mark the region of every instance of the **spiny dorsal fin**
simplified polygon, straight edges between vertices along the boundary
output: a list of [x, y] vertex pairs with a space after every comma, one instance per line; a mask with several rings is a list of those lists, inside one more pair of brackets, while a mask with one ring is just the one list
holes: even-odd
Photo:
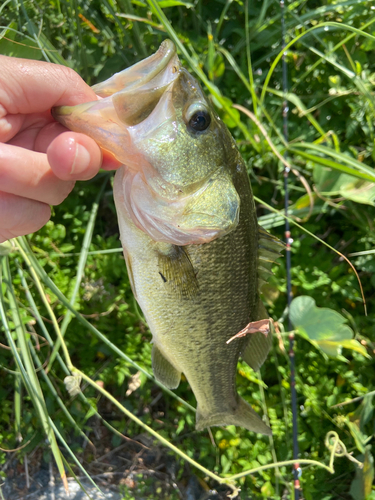
[[259, 236], [258, 245], [258, 289], [261, 294], [263, 286], [267, 283], [269, 278], [272, 274], [272, 265], [277, 264], [276, 260], [281, 256], [281, 251], [285, 249], [285, 244], [277, 238], [269, 233], [264, 229], [258, 225]]
[[176, 292], [179, 298], [193, 298], [198, 292], [198, 281], [192, 264], [186, 250], [182, 247], [175, 245], [170, 245], [168, 253], [163, 253], [159, 252], [158, 265], [161, 278], [167, 286], [172, 285]]

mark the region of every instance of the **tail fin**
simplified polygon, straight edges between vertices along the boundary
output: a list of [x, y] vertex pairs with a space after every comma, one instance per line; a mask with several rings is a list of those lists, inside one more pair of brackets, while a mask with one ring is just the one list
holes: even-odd
[[236, 425], [247, 429], [253, 432], [259, 433], [267, 435], [271, 435], [272, 433], [271, 429], [265, 424], [251, 406], [241, 398], [239, 398], [236, 410], [232, 413], [218, 413], [213, 415], [203, 416], [199, 411], [199, 406], [198, 408], [196, 418], [196, 428], [198, 431], [210, 426], [232, 425]]

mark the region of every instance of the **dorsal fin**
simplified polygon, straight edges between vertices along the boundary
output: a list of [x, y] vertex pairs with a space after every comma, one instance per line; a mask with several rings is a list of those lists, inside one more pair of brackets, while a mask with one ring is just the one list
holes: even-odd
[[285, 249], [285, 244], [280, 240], [266, 231], [263, 227], [258, 226], [259, 235], [258, 246], [258, 289], [261, 294], [263, 286], [268, 282], [269, 278], [272, 274], [272, 265], [277, 264], [277, 260], [281, 255], [281, 251]]

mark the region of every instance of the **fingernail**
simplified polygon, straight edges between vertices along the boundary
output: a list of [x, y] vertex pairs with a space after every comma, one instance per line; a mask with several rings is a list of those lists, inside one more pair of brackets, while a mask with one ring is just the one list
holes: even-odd
[[86, 148], [81, 145], [77, 142], [76, 147], [75, 155], [70, 173], [76, 175], [81, 173], [87, 169], [89, 165], [91, 160], [90, 155]]

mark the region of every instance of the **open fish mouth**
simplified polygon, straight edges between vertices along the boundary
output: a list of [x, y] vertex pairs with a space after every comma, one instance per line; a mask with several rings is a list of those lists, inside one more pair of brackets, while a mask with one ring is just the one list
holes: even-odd
[[176, 55], [176, 50], [172, 41], [168, 40], [163, 41], [157, 52], [134, 65], [114, 75], [104, 82], [97, 84], [92, 87], [96, 94], [104, 98], [112, 95], [120, 91], [125, 92], [132, 92], [140, 89], [145, 91], [157, 88], [162, 88], [169, 84], [173, 80], [173, 76], [180, 69], [180, 62]]
[[96, 94], [104, 98], [112, 96], [113, 105], [120, 120], [128, 126], [132, 126], [137, 124], [144, 120], [155, 108], [158, 102], [170, 84], [177, 78], [181, 65], [176, 53], [175, 45], [169, 40], [165, 40], [156, 53], [125, 70], [114, 75], [109, 79], [92, 87]]
[[165, 40], [156, 53], [121, 72], [117, 73], [107, 80], [92, 87], [101, 99], [95, 101], [74, 106], [64, 106], [53, 108], [52, 113], [55, 119], [71, 130], [86, 134], [95, 140], [102, 149], [109, 151], [122, 163], [128, 167], [138, 170], [142, 167], [142, 155], [133, 144], [133, 140], [129, 132], [129, 128], [139, 124], [147, 118], [155, 108], [168, 87], [178, 78], [181, 65], [176, 53], [175, 45], [169, 40]]

